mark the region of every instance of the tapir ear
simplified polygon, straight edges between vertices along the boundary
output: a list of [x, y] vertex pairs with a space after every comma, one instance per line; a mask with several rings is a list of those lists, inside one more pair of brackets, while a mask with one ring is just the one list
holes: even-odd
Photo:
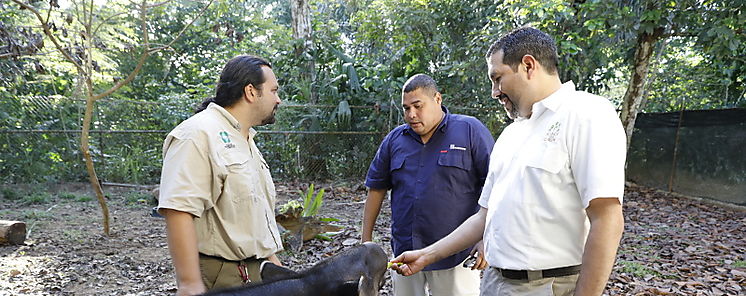
[[272, 281], [290, 278], [298, 275], [298, 273], [294, 271], [274, 264], [268, 261], [263, 261], [260, 270], [261, 276], [263, 282]]

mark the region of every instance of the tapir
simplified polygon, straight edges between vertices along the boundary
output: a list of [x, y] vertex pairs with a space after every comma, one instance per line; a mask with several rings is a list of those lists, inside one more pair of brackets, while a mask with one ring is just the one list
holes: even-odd
[[366, 242], [322, 261], [310, 268], [300, 272], [296, 272], [273, 264], [266, 264], [262, 271], [263, 283], [238, 287], [206, 293], [205, 296], [250, 296], [254, 295], [269, 296], [377, 296], [384, 283], [384, 277], [387, 267], [387, 255], [379, 245], [370, 242]]

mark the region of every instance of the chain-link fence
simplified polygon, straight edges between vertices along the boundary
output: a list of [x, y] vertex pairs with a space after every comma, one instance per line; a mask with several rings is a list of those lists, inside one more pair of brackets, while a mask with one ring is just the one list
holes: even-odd
[[[381, 141], [390, 129], [402, 123], [401, 108], [392, 100], [390, 104], [371, 106], [349, 106], [349, 118], [340, 118], [338, 105], [300, 105], [284, 104], [278, 109], [276, 124], [258, 128], [257, 144], [269, 163], [274, 178], [278, 180], [319, 180], [362, 179]], [[0, 105], [0, 146], [0, 169], [3, 173], [0, 179], [4, 182], [53, 181], [85, 181], [87, 174], [79, 149], [82, 117], [85, 109], [85, 101], [61, 97], [20, 97], [1, 100]], [[143, 184], [154, 184], [158, 182], [161, 164], [162, 142], [168, 131], [190, 116], [199, 100], [188, 96], [163, 97], [159, 102], [148, 102], [124, 100], [100, 100], [95, 105], [90, 142], [90, 147], [99, 179], [109, 182]], [[451, 112], [474, 115], [496, 132], [502, 125], [503, 116], [498, 109], [453, 107]]]
[[[746, 109], [691, 111], [657, 114], [640, 114], [629, 152], [627, 173], [628, 179], [646, 185], [690, 195], [708, 197], [739, 204], [746, 204], [746, 159], [742, 150], [746, 145]], [[372, 106], [349, 106], [349, 120], [339, 117], [339, 105], [282, 105], [277, 114], [277, 124], [260, 128], [257, 143], [270, 165], [274, 178], [278, 180], [319, 180], [362, 179], [383, 137], [393, 128], [402, 123], [402, 113], [397, 101], [391, 100], [388, 104]], [[85, 107], [85, 101], [61, 97], [20, 97], [0, 100], [0, 182], [57, 181], [85, 181], [87, 174], [79, 149], [81, 120]], [[96, 103], [90, 141], [98, 176], [104, 181], [139, 184], [156, 184], [160, 174], [162, 141], [169, 130], [191, 115], [198, 99], [184, 95], [165, 97], [157, 102], [121, 100], [102, 100]], [[452, 107], [451, 112], [475, 116], [484, 122], [496, 137], [504, 124], [503, 112], [493, 107], [477, 108]]]

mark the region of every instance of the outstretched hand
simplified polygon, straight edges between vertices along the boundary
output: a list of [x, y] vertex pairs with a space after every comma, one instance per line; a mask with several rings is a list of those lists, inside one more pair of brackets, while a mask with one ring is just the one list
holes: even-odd
[[415, 250], [413, 251], [408, 251], [403, 253], [399, 256], [390, 261], [392, 264], [391, 268], [400, 274], [405, 276], [409, 276], [418, 272], [425, 268], [430, 263], [428, 258], [423, 250]]

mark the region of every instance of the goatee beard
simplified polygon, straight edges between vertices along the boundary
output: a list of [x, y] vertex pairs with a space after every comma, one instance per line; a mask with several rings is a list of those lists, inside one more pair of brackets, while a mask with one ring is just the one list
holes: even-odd
[[277, 110], [277, 105], [275, 105], [271, 114], [267, 117], [261, 121], [260, 125], [264, 125], [271, 124], [275, 123], [276, 119], [275, 118], [275, 114]]
[[273, 114], [268, 117], [262, 120], [260, 124], [260, 125], [264, 125], [271, 124], [275, 123], [276, 120], [274, 114]]

